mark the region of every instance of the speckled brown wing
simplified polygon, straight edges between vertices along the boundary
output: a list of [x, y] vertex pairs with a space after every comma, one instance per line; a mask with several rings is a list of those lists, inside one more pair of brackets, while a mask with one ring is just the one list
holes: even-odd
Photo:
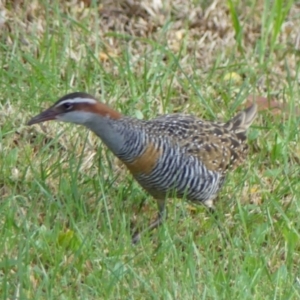
[[248, 147], [246, 143], [246, 131], [252, 123], [256, 114], [256, 104], [241, 112], [232, 119], [226, 123], [205, 121], [190, 115], [176, 114], [162, 116], [147, 122], [147, 128], [151, 128], [150, 132], [168, 139], [182, 148], [187, 153], [200, 159], [209, 170], [217, 171], [224, 173], [229, 169], [233, 169], [240, 165], [245, 158], [247, 154]]

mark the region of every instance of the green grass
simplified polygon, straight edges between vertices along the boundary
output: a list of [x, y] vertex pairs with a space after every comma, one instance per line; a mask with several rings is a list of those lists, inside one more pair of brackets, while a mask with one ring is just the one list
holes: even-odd
[[[49, 4], [45, 1], [29, 2], [15, 7], [8, 3], [5, 8], [7, 20], [0, 33], [0, 106], [0, 232], [0, 295], [2, 299], [300, 299], [300, 244], [299, 124], [299, 118], [295, 113], [299, 99], [297, 50], [294, 44], [294, 32], [285, 31], [283, 25], [289, 19], [299, 29], [299, 15], [295, 2], [248, 1], [216, 2], [216, 7], [198, 25], [181, 16], [183, 12], [201, 11], [205, 14], [210, 7], [208, 1], [189, 1], [183, 9], [175, 0], [173, 6], [166, 6], [162, 23], [146, 34], [146, 25], [157, 25], [160, 19], [147, 16], [147, 23], [139, 23], [146, 15], [135, 15], [124, 20], [126, 13], [115, 16], [112, 5], [103, 4], [110, 17], [100, 19], [96, 3], [85, 9], [79, 4]], [[64, 124], [47, 123], [42, 126], [25, 127], [28, 119], [69, 91], [86, 91], [96, 95], [101, 100], [126, 114], [142, 118], [151, 118], [160, 114], [181, 111], [209, 119], [227, 119], [233, 116], [249, 94], [267, 96], [288, 103], [286, 120], [261, 111], [249, 133], [250, 155], [244, 165], [229, 175], [217, 205], [218, 222], [201, 207], [193, 207], [181, 200], [168, 200], [169, 220], [151, 236], [145, 235], [137, 246], [131, 246], [130, 229], [132, 224], [143, 227], [156, 215], [156, 204], [138, 185], [95, 136], [82, 128]], [[215, 14], [228, 25], [208, 26]], [[100, 60], [99, 53], [109, 58]]]

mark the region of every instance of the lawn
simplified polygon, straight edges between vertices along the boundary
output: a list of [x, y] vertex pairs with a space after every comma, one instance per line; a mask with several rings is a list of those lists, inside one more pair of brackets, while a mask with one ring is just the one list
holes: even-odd
[[[0, 299], [300, 299], [300, 189], [299, 102], [300, 6], [297, 1], [285, 0], [172, 1], [128, 0], [81, 1], [5, 0], [0, 3], [0, 198]], [[139, 187], [126, 170], [95, 136], [82, 127], [54, 122], [29, 127], [25, 124], [31, 117], [46, 108], [65, 93], [85, 90], [124, 114], [146, 119], [166, 113], [182, 112], [213, 120], [228, 120], [255, 98], [259, 105], [259, 114], [248, 134], [250, 153], [244, 164], [229, 175], [219, 197], [216, 220], [204, 208], [176, 199], [168, 199], [169, 218], [162, 227], [150, 234], [145, 234], [138, 245], [132, 246], [130, 232], [133, 227], [145, 227], [157, 214], [155, 201]], [[267, 109], [269, 103], [274, 109]]]

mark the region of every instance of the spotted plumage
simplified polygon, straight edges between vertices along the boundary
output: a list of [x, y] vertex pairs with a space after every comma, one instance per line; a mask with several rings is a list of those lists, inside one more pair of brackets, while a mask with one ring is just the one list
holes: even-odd
[[[256, 105], [254, 104], [238, 114], [232, 119], [225, 123], [202, 120], [192, 115], [176, 114], [165, 115], [151, 120], [140, 120], [122, 115], [104, 104], [99, 102], [93, 97], [84, 93], [74, 93], [65, 96], [57, 101], [54, 105], [29, 121], [29, 125], [53, 119], [84, 125], [98, 135], [108, 147], [126, 166], [141, 186], [157, 200], [159, 212], [157, 220], [150, 225], [150, 229], [157, 227], [163, 220], [165, 213], [165, 199], [172, 196], [187, 199], [196, 203], [202, 203], [210, 208], [214, 207], [214, 200], [223, 184], [227, 172], [234, 169], [244, 161], [247, 155], [248, 149], [246, 142], [246, 132], [256, 116]], [[134, 243], [139, 240], [141, 234], [137, 233], [133, 239]]]

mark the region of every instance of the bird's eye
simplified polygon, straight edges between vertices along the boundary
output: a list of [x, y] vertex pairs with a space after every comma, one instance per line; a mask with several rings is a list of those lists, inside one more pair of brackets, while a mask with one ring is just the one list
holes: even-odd
[[63, 104], [63, 108], [66, 110], [71, 110], [73, 108], [73, 104], [69, 103], [67, 103], [67, 102]]

